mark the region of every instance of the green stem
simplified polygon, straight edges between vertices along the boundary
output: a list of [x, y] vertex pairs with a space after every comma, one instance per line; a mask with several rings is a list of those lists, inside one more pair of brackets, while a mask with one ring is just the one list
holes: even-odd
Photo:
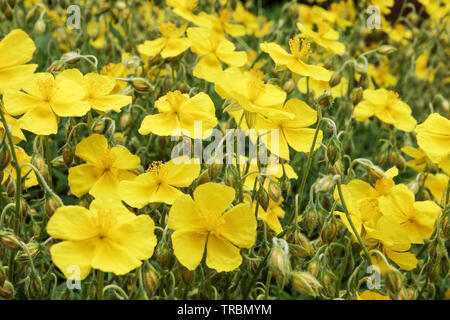
[[356, 236], [359, 243], [363, 251], [368, 264], [370, 265], [372, 264], [371, 259], [371, 257], [368, 251], [361, 238], [359, 233], [354, 225], [349, 213], [342, 193], [341, 184], [341, 178], [340, 175], [338, 179], [336, 179], [339, 196], [343, 206], [346, 217], [350, 225], [355, 236]]
[[[313, 139], [308, 156], [307, 164], [306, 168], [303, 172], [300, 188], [299, 195], [299, 200], [301, 201], [304, 191], [306, 183], [306, 181], [311, 165], [314, 154], [314, 150], [317, 140], [320, 129], [322, 118], [321, 108], [319, 106], [318, 111], [318, 122]], [[287, 224], [290, 225], [295, 217], [295, 212], [293, 215], [292, 213]]]
[[103, 296], [104, 282], [104, 272], [103, 272], [99, 270], [98, 272], [97, 283], [97, 299], [99, 300], [103, 300]]
[[48, 136], [44, 136], [46, 137], [43, 137], [44, 141], [44, 146], [46, 155], [46, 159], [48, 170], [48, 183], [50, 188], [53, 189], [52, 172], [51, 154], [50, 149], [49, 137]]

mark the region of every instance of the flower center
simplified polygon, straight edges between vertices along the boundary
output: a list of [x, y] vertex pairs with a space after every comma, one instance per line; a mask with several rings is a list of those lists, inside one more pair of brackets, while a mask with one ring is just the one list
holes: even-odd
[[115, 160], [115, 157], [111, 150], [109, 149], [105, 151], [105, 152], [101, 157], [101, 161], [102, 165], [105, 170], [110, 170], [112, 167]]
[[158, 176], [161, 169], [164, 164], [162, 161], [153, 161], [149, 166], [146, 172], [149, 173], [154, 174], [152, 175]]
[[98, 239], [102, 239], [106, 237], [108, 232], [117, 222], [117, 220], [112, 213], [111, 210], [106, 209], [102, 209], [98, 211], [97, 212], [96, 221], [94, 222], [98, 230]]
[[174, 24], [170, 22], [166, 23], [161, 23], [159, 27], [160, 32], [162, 33], [165, 38], [169, 38], [176, 30], [176, 28], [175, 24]]
[[251, 102], [254, 102], [258, 97], [264, 93], [265, 89], [265, 85], [263, 79], [264, 74], [260, 71], [251, 70], [253, 71], [250, 71], [250, 78], [248, 82], [248, 95]]
[[301, 47], [300, 44], [300, 39], [297, 35], [296, 37], [289, 39], [289, 42], [290, 50], [292, 54], [295, 58], [304, 62], [306, 62], [309, 57], [310, 53], [310, 43], [303, 39], [301, 41]]
[[221, 225], [225, 224], [225, 220], [221, 214], [219, 214], [212, 212], [207, 212], [202, 214], [203, 223], [205, 227], [208, 231], [213, 232], [217, 230]]

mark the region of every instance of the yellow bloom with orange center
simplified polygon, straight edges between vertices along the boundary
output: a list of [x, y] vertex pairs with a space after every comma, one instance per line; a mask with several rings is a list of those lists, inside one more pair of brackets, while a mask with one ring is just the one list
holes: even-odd
[[10, 115], [14, 116], [23, 115], [19, 120], [19, 124], [21, 128], [32, 132], [38, 135], [45, 135], [56, 134], [58, 130], [58, 117], [80, 117], [87, 113], [90, 108], [89, 103], [83, 100], [85, 93], [84, 89], [74, 80], [55, 79], [51, 73], [36, 73], [21, 84], [24, 92], [16, 90], [7, 91], [3, 96], [5, 109]]
[[413, 131], [417, 121], [411, 116], [411, 108], [404, 102], [400, 100], [397, 93], [395, 92], [384, 89], [380, 89], [374, 90], [368, 89], [363, 92], [363, 100], [354, 108], [354, 115], [358, 121], [363, 121], [373, 116], [375, 116], [385, 123], [393, 125], [400, 130], [407, 132]]
[[199, 60], [194, 67], [193, 74], [196, 77], [212, 82], [216, 79], [217, 73], [223, 70], [222, 67], [221, 62], [223, 62], [230, 66], [241, 67], [247, 63], [247, 54], [242, 51], [235, 51], [235, 45], [224, 37], [217, 34], [210, 29], [204, 28], [196, 28], [192, 27], [187, 30], [188, 37], [191, 42], [191, 51], [195, 53], [198, 56]]
[[244, 110], [247, 122], [251, 128], [251, 121], [249, 118], [259, 114], [271, 119], [291, 119], [295, 116], [289, 112], [281, 110], [278, 107], [284, 103], [287, 94], [279, 87], [271, 84], [265, 84], [263, 78], [263, 72], [255, 71], [244, 72], [237, 68], [229, 68], [219, 75], [215, 81], [215, 90], [222, 98], [232, 100], [237, 102], [238, 106], [233, 107], [233, 111]]
[[4, 93], [6, 89], [20, 89], [23, 81], [30, 77], [37, 68], [37, 64], [25, 64], [30, 61], [36, 48], [33, 41], [25, 32], [20, 29], [15, 29], [8, 33], [0, 42], [0, 94]]
[[113, 92], [117, 82], [111, 77], [94, 73], [89, 73], [83, 76], [83, 74], [77, 69], [68, 69], [60, 73], [57, 77], [58, 80], [71, 80], [75, 81], [84, 88], [85, 95], [82, 100], [88, 102], [91, 108], [97, 111], [104, 112], [111, 110], [119, 113], [123, 107], [130, 105], [133, 97], [119, 94], [114, 94]]
[[137, 208], [141, 208], [149, 203], [160, 202], [172, 204], [177, 197], [183, 194], [178, 188], [185, 187], [189, 187], [194, 180], [200, 175], [200, 164], [191, 163], [182, 157], [171, 160], [167, 163], [155, 162], [148, 168], [147, 172], [142, 174], [131, 180], [123, 181], [119, 183], [118, 189], [121, 199], [130, 205]]
[[97, 198], [105, 198], [120, 199], [116, 189], [120, 181], [132, 179], [136, 175], [131, 171], [138, 167], [140, 163], [139, 157], [131, 154], [124, 146], [116, 146], [109, 149], [107, 140], [104, 136], [97, 134], [94, 134], [84, 139], [76, 146], [75, 155], [79, 158], [87, 162], [69, 169], [68, 180], [69, 186], [71, 191], [75, 196], [80, 197], [88, 193]]
[[170, 211], [167, 226], [174, 231], [171, 237], [174, 253], [180, 263], [190, 270], [195, 270], [202, 260], [206, 246], [206, 265], [220, 272], [234, 270], [242, 263], [242, 259], [239, 248], [250, 248], [255, 243], [257, 222], [248, 204], [244, 203], [238, 204], [227, 211], [235, 197], [235, 190], [231, 187], [215, 183], [206, 183], [199, 186], [194, 190], [193, 198], [187, 195], [181, 195], [175, 201]]
[[[77, 274], [81, 281], [88, 276], [92, 268], [107, 272], [112, 272], [117, 275], [123, 275], [140, 266], [143, 260], [149, 259], [153, 254], [157, 241], [154, 231], [154, 221], [147, 215], [136, 216], [120, 203], [106, 201], [95, 199], [90, 205], [89, 209], [79, 206], [64, 206], [57, 209], [48, 222], [47, 229], [48, 234], [55, 239], [64, 240], [51, 246], [50, 251], [51, 257], [55, 265], [62, 271], [66, 278], [71, 279]], [[75, 272], [77, 267], [80, 273]]]
[[311, 77], [311, 78], [322, 81], [329, 81], [332, 75], [332, 72], [322, 67], [314, 65], [307, 64], [310, 54], [310, 44], [304, 40], [300, 43], [300, 38], [297, 36], [289, 40], [289, 43], [291, 54], [274, 42], [269, 43], [265, 42], [260, 45], [262, 51], [268, 53], [277, 66], [285, 66], [294, 73], [299, 75]]
[[[282, 120], [274, 120], [262, 117], [258, 117], [254, 128], [258, 129], [262, 143], [266, 144], [268, 149], [273, 153], [284, 159], [289, 159], [289, 146], [299, 152], [309, 152], [316, 129], [310, 128], [306, 128], [317, 122], [317, 112], [302, 101], [296, 98], [292, 98], [286, 102], [283, 106], [277, 107], [282, 111], [294, 114], [296, 116], [292, 119]], [[323, 134], [320, 130], [316, 141], [319, 143], [322, 139]], [[315, 148], [319, 147], [318, 143]], [[278, 134], [278, 140], [276, 137]]]
[[[155, 102], [155, 107], [160, 113], [146, 116], [143, 120], [138, 132], [143, 135], [151, 133], [162, 136], [167, 136], [180, 135], [184, 134], [195, 139], [201, 139], [205, 138], [211, 134], [211, 130], [217, 125], [217, 120], [215, 116], [215, 107], [210, 97], [204, 93], [200, 93], [189, 99], [189, 94], [183, 94], [177, 90], [166, 94]], [[195, 124], [198, 123], [199, 128], [196, 130]]]
[[332, 29], [331, 25], [325, 22], [318, 23], [318, 31], [314, 32], [308, 25], [297, 23], [297, 27], [301, 32], [300, 37], [303, 37], [313, 41], [318, 45], [336, 54], [342, 54], [345, 50], [345, 45], [338, 41], [339, 37], [339, 33]]
[[189, 39], [182, 37], [186, 31], [187, 25], [177, 28], [175, 24], [170, 22], [166, 23], [161, 23], [159, 26], [159, 30], [163, 36], [154, 40], [147, 40], [145, 41], [137, 47], [139, 52], [143, 55], [150, 57], [160, 54], [162, 58], [170, 58], [178, 56], [184, 52], [190, 47], [190, 43]]

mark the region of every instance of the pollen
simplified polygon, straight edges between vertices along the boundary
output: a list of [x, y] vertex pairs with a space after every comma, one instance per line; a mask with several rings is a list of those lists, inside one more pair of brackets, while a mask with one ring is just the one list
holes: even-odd
[[303, 39], [302, 39], [300, 44], [300, 39], [299, 37], [295, 37], [290, 39], [289, 38], [289, 42], [290, 50], [293, 56], [299, 60], [306, 62], [309, 57], [310, 53], [310, 43]]
[[146, 172], [156, 175], [156, 176], [160, 174], [159, 173], [160, 170], [164, 164], [162, 161], [153, 161], [149, 166]]

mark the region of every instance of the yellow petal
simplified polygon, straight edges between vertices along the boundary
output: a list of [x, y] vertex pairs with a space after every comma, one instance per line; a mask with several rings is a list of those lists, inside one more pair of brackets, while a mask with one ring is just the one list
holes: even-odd
[[227, 271], [225, 272], [231, 271], [239, 267], [242, 262], [242, 258], [240, 254], [240, 250], [227, 240], [212, 233], [208, 238], [206, 263], [208, 267], [212, 268], [220, 272]]
[[77, 144], [75, 152], [75, 155], [89, 163], [97, 165], [98, 167], [102, 167], [101, 156], [106, 152], [108, 148], [108, 144], [107, 139], [103, 136], [99, 134], [93, 134], [88, 137], [83, 139], [80, 143]]
[[228, 211], [223, 215], [225, 222], [218, 230], [219, 234], [224, 237], [230, 241], [235, 245], [242, 248], [250, 248], [254, 243], [256, 239], [256, 229], [257, 225], [254, 213], [253, 213], [248, 204], [243, 203], [234, 207]]
[[33, 109], [27, 111], [23, 117], [19, 119], [19, 124], [21, 128], [25, 130], [30, 131], [38, 135], [45, 135], [56, 134], [58, 130], [58, 122], [56, 116], [48, 105], [38, 105]]
[[200, 185], [196, 188], [193, 193], [195, 202], [199, 207], [201, 211], [221, 214], [230, 206], [235, 197], [235, 190], [231, 187], [216, 183], [211, 182]]
[[92, 214], [85, 207], [69, 205], [71, 206], [64, 206], [57, 209], [50, 219], [47, 225], [47, 231], [52, 238], [59, 239], [78, 241], [89, 239], [97, 234], [97, 230], [96, 226], [92, 224]]
[[114, 160], [112, 164], [112, 167], [121, 169], [126, 170], [131, 170], [135, 169], [139, 166], [140, 162], [140, 158], [137, 156], [132, 154], [129, 150], [122, 146], [118, 146], [111, 148], [111, 153], [113, 154]]
[[84, 164], [69, 168], [68, 181], [69, 186], [71, 191], [75, 196], [80, 197], [89, 192], [89, 191], [101, 176], [103, 172], [103, 170], [93, 165], [89, 164]]
[[202, 259], [205, 247], [207, 237], [207, 233], [200, 233], [196, 231], [186, 230], [177, 230], [171, 236], [174, 253], [180, 263], [184, 266], [190, 270], [194, 270], [200, 263]]
[[170, 229], [179, 230], [183, 229], [196, 230], [203, 230], [202, 216], [198, 207], [190, 196], [183, 194], [176, 198], [169, 212], [169, 216], [167, 221], [167, 225]]
[[64, 274], [66, 278], [76, 280], [84, 280], [89, 275], [91, 268], [91, 262], [95, 252], [96, 244], [97, 240], [85, 240], [83, 241], [65, 241], [52, 245], [50, 251], [53, 262]]

